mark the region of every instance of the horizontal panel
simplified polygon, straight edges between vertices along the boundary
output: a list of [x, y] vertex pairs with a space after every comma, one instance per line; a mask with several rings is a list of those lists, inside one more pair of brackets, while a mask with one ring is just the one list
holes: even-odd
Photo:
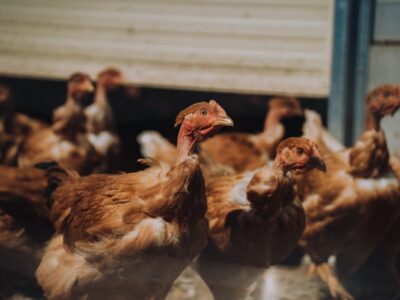
[[113, 65], [122, 68], [131, 82], [146, 86], [254, 93], [283, 93], [322, 97], [326, 96], [329, 89], [332, 19], [332, 1], [291, 0], [279, 1], [272, 0], [244, 2], [232, 0], [200, 1], [159, 0], [155, 1], [99, 0], [95, 2], [87, 0], [78, 1], [22, 0], [1, 0], [0, 8], [0, 73], [10, 75], [55, 78], [64, 78], [76, 70], [89, 71], [93, 76], [102, 68]]
[[25, 52], [39, 53], [43, 53], [43, 55], [60, 54], [67, 56], [77, 55], [85, 57], [97, 56], [106, 60], [116, 58], [123, 60], [128, 60], [132, 59], [142, 61], [151, 61], [160, 63], [193, 64], [209, 64], [214, 65], [259, 68], [310, 69], [318, 70], [323, 62], [323, 57], [321, 54], [289, 52], [271, 52], [251, 50], [244, 51], [239, 49], [212, 49], [205, 46], [196, 48], [190, 47], [178, 47], [174, 45], [143, 45], [129, 42], [107, 43], [97, 40], [93, 40], [86, 44], [82, 40], [62, 38], [54, 36], [50, 38], [47, 36], [21, 36], [20, 39], [14, 35], [2, 34], [2, 40], [4, 44], [0, 48], [0, 52], [18, 53], [25, 54]]
[[387, 1], [377, 1], [376, 6], [375, 17], [374, 40], [384, 42], [389, 41], [393, 41], [400, 42], [400, 0], [393, 0]]
[[132, 13], [123, 11], [119, 12], [101, 11], [86, 11], [76, 10], [70, 7], [60, 8], [49, 7], [10, 5], [0, 4], [2, 8], [0, 11], [0, 20], [27, 20], [37, 22], [51, 26], [54, 24], [68, 26], [72, 26], [78, 29], [86, 26], [95, 27], [99, 30], [106, 28], [115, 28], [119, 29], [124, 28], [133, 31], [171, 31], [181, 33], [208, 33], [222, 35], [248, 35], [261, 37], [278, 36], [298, 37], [303, 36], [321, 37], [326, 35], [327, 25], [327, 21], [301, 20], [286, 20], [283, 23], [281, 19], [241, 19], [235, 18], [203, 16], [167, 15], [144, 14]]
[[118, 43], [121, 41], [128, 41], [132, 43], [156, 45], [170, 44], [178, 46], [187, 46], [189, 43], [191, 47], [202, 47], [206, 45], [209, 49], [217, 48], [260, 50], [266, 51], [270, 50], [275, 51], [285, 51], [296, 48], [296, 52], [301, 52], [320, 53], [325, 51], [324, 38], [314, 38], [298, 37], [300, 38], [270, 37], [267, 39], [262, 39], [250, 36], [246, 36], [239, 38], [227, 35], [222, 36], [207, 34], [179, 34], [172, 32], [168, 33], [154, 32], [133, 32], [126, 30], [119, 30], [111, 29], [99, 31], [97, 28], [89, 27], [83, 27], [78, 30], [70, 26], [61, 26], [57, 25], [49, 26], [34, 22], [20, 21], [22, 22], [0, 20], [0, 34], [20, 36], [44, 36], [48, 37], [55, 36], [71, 39], [84, 40], [88, 41], [98, 38], [105, 42], [114, 43]]
[[[277, 2], [268, 4], [267, 0], [258, 4], [249, 5], [249, 1], [243, 2], [226, 4], [222, 2], [202, 2], [202, 5], [188, 1], [180, 2], [178, 6], [175, 2], [167, 1], [112, 1], [96, 0], [96, 5], [94, 8], [92, 0], [84, 0], [82, 1], [69, 1], [69, 7], [74, 10], [107, 11], [145, 14], [162, 15], [209, 16], [244, 18], [252, 18], [293, 19], [302, 19], [325, 20], [328, 15], [328, 1], [321, 1], [316, 4], [311, 5], [306, 5], [308, 1], [296, 1], [292, 3]], [[66, 5], [62, 1], [44, 0], [36, 0], [33, 2], [30, 0], [19, 0], [17, 6], [23, 5], [27, 7], [33, 7], [38, 5], [64, 9]], [[15, 5], [14, 0], [2, 0], [3, 5]]]
[[[223, 91], [257, 93], [265, 93], [266, 86], [269, 93], [284, 93], [320, 97], [324, 97], [329, 86], [329, 81], [324, 79], [323, 74], [312, 72], [296, 72], [251, 70], [247, 70], [231, 68], [191, 66], [165, 65], [137, 62], [130, 64], [115, 61], [111, 64], [122, 69], [129, 81], [148, 87], [172, 87], [186, 89]], [[99, 71], [98, 65], [102, 62], [93, 57], [84, 59], [74, 58], [70, 60], [64, 58], [50, 57], [18, 56], [0, 53], [0, 64], [4, 74], [13, 74], [19, 76], [65, 78], [62, 74], [69, 74], [81, 69], [84, 64], [84, 70], [93, 76]], [[161, 82], [159, 77], [164, 78]], [[104, 67], [109, 66], [103, 63]]]

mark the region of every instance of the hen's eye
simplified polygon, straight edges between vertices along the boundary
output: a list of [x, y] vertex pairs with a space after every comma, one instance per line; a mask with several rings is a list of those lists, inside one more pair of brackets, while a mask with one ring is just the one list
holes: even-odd
[[302, 155], [304, 152], [305, 151], [301, 148], [297, 148], [296, 151], [298, 155]]
[[207, 110], [202, 110], [200, 111], [201, 115], [205, 116], [206, 114], [207, 116], [208, 111], [207, 113]]
[[384, 95], [385, 98], [391, 96], [391, 92], [387, 91], [386, 92], [385, 90]]

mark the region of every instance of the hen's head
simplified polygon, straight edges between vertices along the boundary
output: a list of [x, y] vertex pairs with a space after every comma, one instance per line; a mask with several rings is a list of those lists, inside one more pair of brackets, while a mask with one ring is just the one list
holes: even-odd
[[280, 119], [284, 117], [288, 117], [299, 116], [303, 115], [303, 111], [301, 106], [297, 98], [293, 97], [287, 97], [281, 96], [279, 97], [275, 97], [271, 99], [268, 103], [269, 113], [273, 113], [277, 115]]
[[0, 85], [0, 105], [2, 106], [10, 101], [10, 89], [5, 85]]
[[296, 137], [292, 137], [285, 140], [280, 143], [277, 149], [277, 153], [275, 161], [285, 172], [290, 171], [296, 174], [301, 174], [305, 172], [315, 168], [320, 170], [326, 173], [326, 166], [324, 162], [321, 158], [320, 153], [316, 144], [309, 139]]
[[382, 118], [387, 115], [393, 115], [400, 107], [400, 85], [393, 85], [387, 84], [379, 86], [371, 91], [367, 96], [367, 106], [369, 111], [376, 117], [380, 120]]
[[112, 91], [120, 88], [126, 97], [131, 98], [137, 98], [140, 94], [140, 90], [138, 87], [126, 83], [123, 73], [119, 70], [115, 68], [107, 68], [98, 74], [97, 79], [97, 83], [101, 85], [108, 91]]
[[119, 87], [123, 85], [125, 82], [122, 72], [115, 68], [108, 68], [98, 74], [97, 79], [98, 84], [100, 84], [108, 90], [114, 89]]
[[231, 118], [227, 115], [224, 109], [214, 100], [210, 100], [209, 102], [202, 102], [196, 103], [188, 107], [180, 112], [176, 118], [174, 127], [181, 125], [185, 127], [187, 134], [191, 135], [199, 140], [202, 140], [207, 137], [215, 133], [223, 126], [233, 126], [233, 122]]
[[80, 99], [84, 97], [86, 95], [93, 92], [94, 88], [92, 82], [88, 74], [78, 72], [71, 75], [68, 81], [68, 91], [72, 96], [75, 99]]

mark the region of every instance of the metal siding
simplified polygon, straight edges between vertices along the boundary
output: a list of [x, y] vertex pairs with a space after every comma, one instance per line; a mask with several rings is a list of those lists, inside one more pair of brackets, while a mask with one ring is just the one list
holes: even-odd
[[374, 40], [380, 42], [400, 42], [400, 0], [378, 0], [376, 4], [375, 26], [374, 35]]
[[354, 143], [363, 132], [365, 124], [365, 98], [367, 93], [368, 79], [368, 74], [370, 45], [374, 24], [374, 15], [375, 9], [374, 0], [363, 0], [359, 2], [358, 11], [358, 20], [356, 38], [356, 42], [354, 74], [353, 108], [352, 129], [353, 129], [351, 142]]
[[329, 90], [331, 57], [332, 0], [256, 0], [244, 2], [239, 0], [181, 1], [177, 0], [137, 1], [120, 0], [114, 1], [97, 0], [65, 1], [41, 0], [1, 0], [0, 5], [0, 73], [12, 75], [51, 78], [64, 78], [76, 70], [84, 70], [94, 75], [101, 69], [111, 65], [119, 67], [125, 72], [129, 81], [145, 86], [254, 93], [282, 93], [321, 97], [327, 96]]
[[350, 132], [347, 127], [347, 118], [349, 111], [349, 94], [351, 70], [352, 65], [350, 60], [351, 36], [350, 32], [351, 24], [351, 2], [344, 0], [337, 0], [335, 3], [335, 17], [334, 42], [333, 61], [335, 62], [332, 69], [332, 83], [328, 105], [328, 128], [341, 142], [346, 143], [348, 142]]

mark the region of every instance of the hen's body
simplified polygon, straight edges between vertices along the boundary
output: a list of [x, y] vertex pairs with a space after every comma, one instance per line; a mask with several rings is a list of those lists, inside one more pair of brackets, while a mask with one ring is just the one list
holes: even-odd
[[[4, 286], [3, 293], [7, 288], [11, 295], [17, 290], [21, 294], [21, 286], [25, 285], [29, 286], [29, 293], [35, 290], [39, 290], [34, 279], [34, 273], [40, 261], [44, 245], [53, 233], [53, 228], [48, 219], [49, 211], [46, 205], [45, 191], [47, 186], [47, 179], [44, 171], [33, 168], [0, 167], [0, 257], [1, 273]], [[3, 298], [7, 295], [1, 294]]]
[[[208, 184], [207, 189], [207, 198], [209, 205], [207, 214], [210, 224], [210, 235], [215, 246], [223, 252], [224, 260], [233, 262], [261, 267], [267, 267], [273, 263], [277, 263], [295, 246], [303, 231], [304, 225], [304, 213], [300, 201], [296, 198], [291, 179], [285, 177], [281, 174], [272, 171], [270, 167], [265, 167], [259, 170], [239, 175], [222, 177], [215, 181]], [[262, 199], [267, 202], [262, 208], [253, 204]], [[273, 206], [283, 206], [279, 213], [273, 212], [278, 208]], [[287, 201], [283, 205], [280, 201]], [[281, 240], [276, 238], [280, 236]]]
[[[94, 175], [71, 181], [67, 181], [53, 193], [52, 219], [62, 210], [62, 215], [57, 217], [56, 227], [58, 235], [49, 245], [36, 274], [49, 299], [80, 298], [86, 295], [91, 299], [117, 299], [121, 298], [140, 299], [163, 298], [175, 278], [204, 246], [206, 241], [207, 225], [205, 218], [206, 204], [205, 195], [201, 192], [204, 188], [204, 182], [195, 156], [169, 170], [157, 165], [138, 173], [119, 175]], [[64, 203], [69, 203], [69, 210], [59, 209]]]
[[0, 134], [4, 133], [13, 134], [19, 136], [27, 136], [39, 130], [46, 128], [48, 125], [41, 121], [33, 119], [21, 113], [16, 112], [12, 112], [12, 114], [9, 126], [10, 126], [8, 131], [7, 126], [2, 122], [0, 122]]
[[340, 285], [332, 272], [326, 264], [328, 258], [332, 255], [336, 255], [336, 266], [340, 277], [344, 278], [352, 273], [368, 258], [391, 228], [400, 212], [400, 186], [389, 164], [389, 154], [384, 133], [379, 126], [380, 119], [385, 115], [397, 110], [400, 104], [400, 99], [396, 95], [395, 88], [389, 87], [389, 93], [385, 90], [389, 86], [383, 86], [373, 91], [368, 97], [368, 105], [366, 129], [360, 139], [352, 148], [326, 156], [327, 170], [326, 176], [310, 173], [299, 183], [300, 193], [306, 214], [306, 228], [301, 243], [316, 265], [316, 270], [324, 281], [328, 284], [333, 296], [345, 299], [352, 299]]
[[8, 248], [14, 251], [28, 253], [37, 260], [39, 256], [42, 245], [52, 232], [52, 228], [49, 222], [49, 211], [46, 205], [46, 197], [45, 193], [47, 186], [47, 178], [44, 171], [34, 168], [25, 168], [5, 167], [0, 167], [0, 207], [1, 213], [0, 222], [2, 225], [0, 229], [0, 244], [3, 249]]
[[41, 131], [33, 135], [26, 140], [21, 149], [18, 160], [18, 164], [22, 167], [28, 167], [44, 161], [56, 161], [65, 168], [78, 171], [81, 174], [90, 174], [96, 165], [98, 164], [99, 158], [84, 134], [77, 135], [73, 140], [67, 139], [60, 135], [55, 133], [53, 129], [49, 128]]
[[[316, 263], [326, 262], [330, 255], [338, 255], [338, 262], [343, 261], [343, 268], [347, 268], [346, 273], [351, 273], [369, 256], [383, 236], [389, 229], [396, 215], [400, 199], [400, 192], [398, 183], [391, 170], [387, 170], [378, 176], [370, 178], [355, 177], [350, 172], [351, 167], [348, 160], [348, 154], [344, 152], [342, 157], [336, 156], [326, 158], [328, 172], [326, 178], [313, 173], [308, 175], [300, 185], [306, 187], [303, 204], [307, 215], [307, 224], [302, 241], [308, 252]], [[382, 137], [383, 133], [381, 132], [375, 135]], [[348, 257], [347, 261], [342, 260]]]
[[54, 192], [50, 202], [52, 206], [51, 217], [54, 221], [57, 235], [50, 243], [46, 250], [37, 272], [37, 278], [49, 299], [163, 299], [177, 276], [203, 248], [206, 243], [208, 228], [205, 216], [207, 208], [204, 180], [199, 165], [197, 156], [192, 154], [193, 148], [198, 140], [212, 133], [221, 126], [232, 126], [232, 121], [215, 101], [193, 104], [178, 115], [175, 125], [181, 125], [178, 137], [178, 151], [175, 163], [171, 166], [160, 164], [150, 161], [152, 167], [141, 172], [118, 175], [93, 175], [86, 177], [67, 176], [59, 170], [54, 169], [49, 181], [62, 183]]
[[14, 111], [13, 102], [11, 98], [9, 89], [5, 86], [0, 85], [0, 164], [5, 165], [16, 165], [17, 163], [16, 159], [20, 145], [26, 137], [47, 127], [46, 123], [30, 118], [23, 114]]
[[[302, 234], [305, 223], [304, 211], [299, 200], [282, 204], [282, 209], [275, 215], [267, 210], [275, 211], [276, 207], [266, 205], [262, 210], [254, 207], [247, 198], [246, 192], [253, 189], [259, 193], [271, 193], [271, 202], [277, 201], [276, 205], [281, 205], [280, 199], [290, 199], [294, 197], [293, 183], [289, 179], [283, 178], [281, 174], [276, 175], [263, 169], [241, 175], [221, 177], [207, 185], [207, 197], [209, 208], [207, 213], [210, 229], [208, 245], [197, 262], [197, 269], [212, 291], [215, 299], [244, 299], [251, 294], [254, 296], [261, 292], [255, 284], [260, 280], [265, 268], [280, 262], [289, 255], [296, 245]], [[263, 191], [258, 190], [265, 182], [269, 183], [263, 187]], [[279, 189], [275, 190], [278, 184], [280, 185]], [[261, 196], [254, 194], [254, 198]]]
[[[300, 201], [297, 197], [294, 188], [294, 181], [289, 168], [300, 164], [304, 165], [304, 157], [302, 162], [288, 164], [288, 170], [281, 156], [293, 151], [297, 145], [308, 145], [305, 139], [289, 139], [292, 146], [285, 146], [273, 164], [247, 173], [216, 178], [207, 184], [207, 194], [208, 208], [207, 217], [209, 221], [209, 243], [197, 261], [197, 269], [209, 286], [214, 295], [215, 299], [246, 299], [251, 295], [261, 297], [257, 282], [266, 268], [273, 264], [279, 263], [288, 256], [295, 247], [302, 235], [305, 224], [305, 214]], [[308, 156], [312, 151], [305, 150]]]

